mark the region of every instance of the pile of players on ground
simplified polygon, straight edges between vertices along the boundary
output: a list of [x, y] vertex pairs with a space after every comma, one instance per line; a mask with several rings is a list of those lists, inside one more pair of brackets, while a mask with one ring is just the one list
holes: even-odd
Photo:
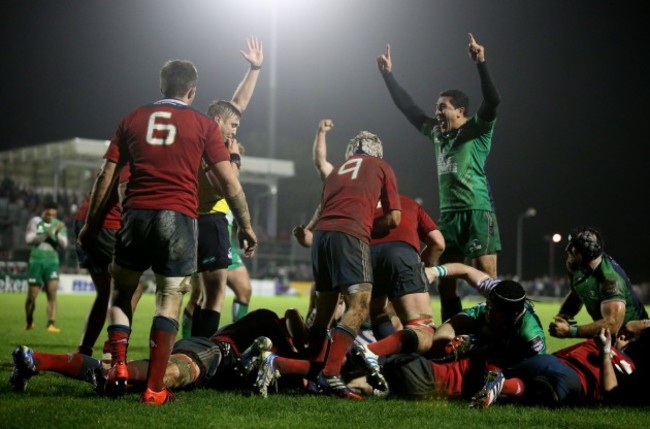
[[[647, 401], [647, 396], [638, 394], [648, 381], [648, 319], [629, 321], [621, 330], [614, 348], [609, 329], [604, 329], [595, 337], [550, 354], [546, 353], [544, 333], [533, 307], [516, 282], [500, 281], [487, 293], [486, 302], [464, 310], [438, 327], [433, 335], [433, 347], [425, 354], [412, 353], [413, 345], [407, 340], [412, 327], [400, 328], [377, 342], [370, 327], [361, 331], [347, 355], [341, 376], [349, 394], [340, 394], [341, 390], [321, 391], [319, 380], [326, 352], [309, 350], [310, 334], [298, 310], [288, 309], [282, 318], [270, 310], [255, 310], [234, 323], [223, 327], [213, 338], [189, 337], [177, 341], [167, 367], [164, 383], [171, 390], [189, 390], [197, 388], [240, 389], [266, 397], [268, 393], [335, 393], [345, 398], [359, 399], [367, 395], [386, 397], [433, 398], [466, 398], [474, 408], [485, 408], [498, 401], [550, 406], [579, 405], [601, 403], [637, 403]], [[13, 351], [14, 366], [10, 381], [15, 391], [25, 391], [30, 378], [43, 372], [52, 371], [90, 383], [98, 394], [113, 396], [144, 390], [148, 367], [147, 360], [128, 361], [129, 380], [124, 386], [111, 381], [110, 364], [81, 354], [53, 354], [34, 351], [26, 346], [19, 346]], [[402, 353], [378, 357], [382, 354], [382, 344], [396, 339], [401, 341]], [[471, 267], [449, 264], [449, 270], [462, 270], [468, 279], [478, 272]], [[485, 295], [484, 283], [489, 279], [479, 275], [481, 282], [472, 284]]]

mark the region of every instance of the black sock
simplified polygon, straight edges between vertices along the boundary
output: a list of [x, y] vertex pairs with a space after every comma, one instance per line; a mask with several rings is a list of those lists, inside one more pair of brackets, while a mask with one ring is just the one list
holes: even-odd
[[[218, 329], [220, 320], [220, 312], [215, 311], [211, 310], [201, 309], [200, 312], [200, 325], [197, 331], [199, 336], [201, 336], [209, 338], [216, 333]], [[194, 325], [193, 328], [194, 331]]]
[[201, 309], [197, 306], [194, 310], [192, 316], [192, 321], [191, 336], [200, 336], [199, 331], [199, 329], [201, 325]]
[[461, 311], [462, 311], [462, 305], [460, 297], [456, 297], [452, 298], [446, 299], [441, 299], [441, 322], [443, 323], [450, 318]]

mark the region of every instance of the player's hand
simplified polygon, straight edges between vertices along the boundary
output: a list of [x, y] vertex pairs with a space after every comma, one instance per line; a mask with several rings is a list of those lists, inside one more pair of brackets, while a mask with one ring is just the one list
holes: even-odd
[[607, 353], [607, 354], [611, 352], [611, 345], [612, 341], [611, 334], [609, 328], [601, 328], [598, 334], [594, 339], [599, 348], [602, 353]]
[[244, 251], [244, 256], [248, 258], [253, 256], [257, 248], [258, 244], [255, 232], [253, 230], [251, 226], [246, 228], [239, 228], [238, 235], [240, 246]]
[[313, 242], [313, 234], [311, 230], [307, 229], [304, 225], [300, 225], [293, 228], [292, 232], [297, 241], [301, 246], [306, 247], [311, 247]]
[[248, 50], [247, 52], [240, 51], [245, 60], [252, 66], [259, 67], [263, 64], [263, 49], [261, 41], [255, 37], [250, 37], [246, 39]]
[[561, 338], [566, 338], [570, 336], [571, 329], [571, 325], [568, 320], [561, 316], [557, 315], [549, 325], [549, 334], [554, 337]]
[[334, 127], [334, 122], [330, 119], [324, 119], [319, 122], [318, 131], [319, 132], [327, 133], [328, 132]]
[[226, 140], [226, 146], [230, 154], [241, 154], [240, 151], [240, 145], [236, 138], [233, 137]]
[[483, 46], [478, 44], [471, 33], [468, 33], [469, 39], [468, 49], [469, 55], [472, 60], [477, 63], [482, 63], [485, 61], [484, 48]]
[[386, 44], [386, 53], [382, 54], [377, 57], [377, 61], [378, 67], [381, 73], [392, 73], [392, 63], [390, 51], [390, 44]]

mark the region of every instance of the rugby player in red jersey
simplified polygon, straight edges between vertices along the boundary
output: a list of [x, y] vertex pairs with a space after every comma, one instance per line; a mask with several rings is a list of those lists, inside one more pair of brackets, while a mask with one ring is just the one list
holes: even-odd
[[[128, 167], [122, 170], [119, 180], [119, 185], [112, 189], [105, 206], [104, 215], [97, 218], [101, 225], [92, 227], [98, 231], [95, 245], [88, 253], [76, 245], [76, 250], [79, 266], [87, 269], [95, 286], [96, 296], [92, 306], [86, 318], [83, 336], [76, 352], [92, 356], [93, 348], [106, 320], [111, 294], [111, 279], [109, 271], [109, 266], [112, 260], [117, 233], [121, 227], [121, 212], [120, 195], [127, 183], [130, 172]], [[74, 229], [77, 236], [85, 223], [91, 195], [90, 192], [84, 199], [74, 219]], [[133, 312], [142, 294], [142, 288], [138, 287], [135, 292], [132, 301]]]
[[218, 179], [222, 190], [240, 227], [239, 238], [249, 257], [256, 249], [256, 236], [252, 229], [245, 195], [230, 163], [230, 156], [222, 140], [218, 125], [206, 116], [190, 107], [195, 98], [198, 72], [190, 61], [174, 60], [165, 63], [160, 74], [161, 93], [166, 98], [137, 109], [123, 119], [104, 156], [105, 161], [94, 185], [86, 225], [79, 234], [78, 240], [84, 250], [92, 249], [97, 234], [87, 226], [96, 224], [108, 195], [124, 166], [129, 162], [131, 174], [123, 203], [122, 228], [118, 234], [111, 272], [114, 288], [108, 331], [113, 365], [109, 380], [117, 395], [122, 393], [128, 377], [126, 355], [132, 320], [131, 299], [142, 273], [151, 267], [156, 277], [156, 309], [150, 335], [150, 362], [147, 379], [147, 388], [141, 398], [144, 403], [161, 404], [173, 398], [162, 381], [178, 328], [178, 321], [183, 295], [187, 289], [189, 276], [196, 268], [197, 171], [203, 158]]
[[[346, 162], [332, 171], [325, 179], [317, 225], [313, 234], [312, 264], [317, 294], [316, 314], [311, 330], [309, 349], [314, 359], [322, 361], [327, 347], [326, 335], [341, 294], [345, 295], [347, 307], [340, 321], [332, 331], [332, 343], [323, 366], [316, 382], [323, 391], [356, 400], [362, 398], [347, 386], [340, 377], [341, 368], [346, 354], [352, 345], [362, 323], [367, 318], [373, 279], [369, 244], [373, 225], [389, 230], [400, 223], [400, 204], [396, 178], [392, 169], [383, 159], [382, 141], [375, 135], [364, 130], [349, 141]], [[374, 217], [376, 204], [381, 200], [384, 216], [378, 219]]]

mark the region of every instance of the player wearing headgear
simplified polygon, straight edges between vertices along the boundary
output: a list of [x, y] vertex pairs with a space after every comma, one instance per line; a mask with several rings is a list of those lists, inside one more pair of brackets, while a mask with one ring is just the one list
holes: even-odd
[[[317, 225], [313, 234], [312, 263], [316, 290], [318, 294], [315, 319], [312, 325], [309, 346], [314, 360], [321, 360], [327, 343], [324, 333], [329, 327], [341, 293], [346, 297], [346, 309], [340, 321], [332, 331], [332, 343], [317, 382], [322, 391], [347, 398], [360, 399], [359, 395], [349, 389], [340, 377], [344, 359], [368, 314], [373, 278], [370, 250], [371, 230], [379, 225], [387, 229], [397, 226], [401, 219], [401, 208], [395, 175], [389, 164], [382, 160], [383, 150], [382, 143], [378, 136], [363, 130], [349, 142], [346, 152], [346, 162], [332, 171], [325, 179]], [[384, 216], [375, 220], [375, 207], [380, 200]]]
[[513, 379], [506, 385], [501, 370], [513, 367], [527, 358], [546, 353], [545, 335], [540, 320], [526, 296], [525, 291], [519, 283], [514, 281], [493, 279], [486, 274], [468, 265], [457, 263], [453, 263], [426, 269], [431, 282], [439, 277], [449, 276], [463, 279], [486, 298], [486, 302], [463, 310], [450, 318], [437, 329], [434, 335], [432, 350], [434, 358], [458, 358], [467, 353], [486, 362], [485, 386], [473, 397], [473, 405], [484, 408], [493, 402], [500, 393], [519, 394], [523, 392], [519, 379]]
[[[648, 315], [639, 298], [633, 290], [631, 282], [625, 272], [608, 254], [604, 253], [604, 241], [600, 232], [592, 227], [581, 226], [573, 229], [568, 236], [568, 243], [565, 250], [567, 255], [566, 265], [571, 284], [571, 290], [564, 300], [558, 313], [549, 327], [550, 335], [560, 338], [592, 338], [603, 328], [609, 328], [614, 337], [624, 324], [631, 320], [647, 319]], [[584, 306], [594, 322], [578, 326], [571, 320], [579, 311]]]

